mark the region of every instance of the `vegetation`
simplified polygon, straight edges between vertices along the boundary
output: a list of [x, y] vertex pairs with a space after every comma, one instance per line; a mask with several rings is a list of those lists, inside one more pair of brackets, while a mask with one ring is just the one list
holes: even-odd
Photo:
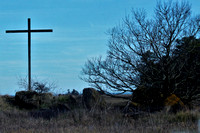
[[[133, 132], [139, 133], [146, 132], [152, 133], [157, 132], [161, 133], [178, 131], [199, 132], [198, 125], [200, 114], [199, 102], [200, 98], [200, 39], [197, 38], [200, 32], [200, 16], [192, 17], [190, 5], [186, 2], [175, 2], [170, 1], [166, 2], [158, 2], [155, 11], [155, 17], [152, 19], [147, 19], [144, 10], [133, 10], [131, 17], [126, 17], [122, 24], [114, 28], [110, 31], [109, 49], [107, 57], [103, 59], [99, 57], [88, 61], [82, 71], [83, 75], [82, 79], [94, 86], [98, 91], [93, 88], [84, 88], [82, 95], [74, 89], [70, 92], [70, 90], [65, 94], [54, 95], [50, 92], [56, 85], [45, 82], [32, 81], [32, 90], [16, 92], [15, 96], [0, 96], [0, 132], [18, 132], [22, 133], [29, 132], [45, 132], [49, 133], [54, 132], [80, 132], [84, 133], [93, 132], [118, 132], [122, 133]], [[25, 79], [21, 79], [18, 84], [27, 90], [27, 83]], [[127, 92], [131, 92], [131, 94], [122, 94]], [[121, 94], [120, 96], [113, 92]]]
[[[186, 131], [197, 132], [198, 128], [197, 125], [199, 117], [200, 117], [199, 108], [191, 110], [186, 109], [176, 113], [171, 113], [163, 111], [157, 112], [136, 112], [130, 115], [129, 112], [124, 111], [126, 107], [127, 100], [120, 98], [115, 98], [104, 95], [100, 95], [97, 91], [91, 88], [85, 88], [82, 95], [63, 94], [57, 95], [53, 95], [49, 93], [39, 93], [32, 91], [21, 91], [16, 93], [15, 97], [11, 96], [0, 96], [0, 132], [28, 133], [30, 132], [34, 133], [43, 132], [51, 133], [56, 132], [81, 132], [85, 133], [92, 132], [118, 132], [122, 133], [131, 132], [141, 133], [146, 132], [160, 132], [165, 133], [175, 131]], [[21, 102], [25, 102], [26, 104], [21, 104]], [[104, 108], [101, 107], [104, 103]], [[88, 107], [84, 105], [91, 105]], [[128, 94], [127, 97], [131, 97]], [[40, 100], [39, 104], [37, 101]], [[131, 109], [130, 107], [127, 108]]]
[[67, 94], [69, 95], [70, 94], [75, 95], [79, 95], [79, 92], [78, 91], [74, 89], [70, 92], [70, 90], [69, 88]]
[[[48, 133], [59, 132], [63, 133], [66, 132], [74, 132], [72, 133], [80, 132], [84, 133], [93, 132], [103, 132], [107, 133], [114, 132], [118, 132], [122, 133], [131, 132], [141, 133], [146, 132], [159, 132], [166, 133], [174, 131], [186, 131], [197, 132], [197, 124], [199, 116], [198, 110], [188, 111], [182, 111], [175, 114], [167, 113], [163, 112], [149, 113], [141, 114], [140, 117], [135, 118], [124, 115], [121, 110], [113, 107], [112, 104], [113, 100], [115, 105], [120, 104], [119, 98], [104, 97], [106, 101], [109, 105], [106, 109], [102, 110], [96, 109], [89, 110], [80, 106], [74, 109], [70, 110], [64, 112], [60, 111], [58, 113], [48, 110], [40, 110], [42, 109], [36, 111], [32, 110], [23, 110], [6, 102], [8, 97], [6, 96], [0, 96], [0, 104], [1, 102], [0, 111], [0, 132], [2, 133], [6, 132], [21, 133], [27, 133], [31, 132], [33, 133], [44, 132]], [[125, 101], [122, 98], [121, 102]], [[57, 95], [56, 99], [59, 97]], [[115, 102], [118, 101], [118, 103]]]
[[180, 98], [184, 104], [189, 105], [191, 102], [200, 100], [200, 79], [197, 77], [200, 77], [200, 39], [196, 39], [200, 34], [200, 16], [191, 16], [191, 6], [186, 2], [178, 2], [169, 1], [165, 2], [158, 2], [155, 8], [153, 19], [148, 19], [144, 10], [133, 10], [132, 15], [125, 18], [121, 25], [117, 26], [110, 30], [109, 50], [106, 58], [102, 59], [101, 57], [88, 60], [82, 70], [83, 75], [82, 79], [101, 91], [108, 95], [113, 95], [113, 92], [123, 93], [130, 92], [133, 94], [132, 100], [144, 106], [159, 108], [164, 106], [165, 99], [174, 94]]
[[[31, 82], [31, 91], [35, 91], [39, 93], [46, 93], [50, 91], [52, 91], [56, 88], [56, 84], [54, 82], [40, 81], [36, 80], [38, 79], [32, 79]], [[22, 88], [26, 90], [28, 90], [28, 86], [27, 77], [23, 78], [19, 78], [18, 84], [20, 88]]]

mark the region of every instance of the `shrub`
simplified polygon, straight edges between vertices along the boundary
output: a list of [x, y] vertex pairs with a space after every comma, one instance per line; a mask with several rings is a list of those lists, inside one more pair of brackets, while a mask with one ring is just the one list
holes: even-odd
[[77, 90], [73, 89], [74, 90], [70, 93], [73, 95], [79, 95], [79, 92]]
[[[35, 91], [39, 93], [44, 93], [49, 92], [55, 89], [56, 87], [56, 86], [55, 82], [39, 81], [36, 79], [33, 80], [32, 78], [31, 83], [31, 90]], [[23, 89], [28, 90], [28, 84], [26, 76], [25, 78], [19, 78], [18, 84], [20, 88], [25, 88]]]
[[34, 81], [33, 88], [34, 90], [39, 93], [44, 93], [49, 92], [50, 88], [48, 86], [47, 88], [45, 83], [35, 82]]

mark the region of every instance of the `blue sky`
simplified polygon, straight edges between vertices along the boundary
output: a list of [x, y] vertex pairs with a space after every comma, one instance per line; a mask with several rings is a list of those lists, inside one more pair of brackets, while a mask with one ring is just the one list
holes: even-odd
[[[132, 8], [143, 8], [151, 15], [156, 4], [156, 0], [77, 0], [1, 0], [0, 3], [0, 94], [9, 94], [13, 95], [17, 91], [22, 90], [17, 84], [19, 76], [23, 78], [27, 76], [27, 34], [6, 34], [4, 30], [18, 30], [27, 29], [27, 18], [31, 18], [31, 25], [32, 29], [53, 29], [54, 33], [32, 33], [32, 77], [35, 77], [39, 80], [46, 80], [50, 82], [55, 82], [57, 85], [56, 93], [66, 93], [68, 89], [76, 89], [81, 92], [83, 88], [88, 87], [88, 84], [79, 79], [81, 69], [86, 61], [89, 59], [100, 55], [105, 56], [108, 48], [107, 46], [108, 36], [105, 32], [118, 24], [119, 24], [125, 15], [129, 14]], [[188, 0], [192, 5], [193, 12], [197, 14], [199, 13], [200, 1], [198, 0]]]

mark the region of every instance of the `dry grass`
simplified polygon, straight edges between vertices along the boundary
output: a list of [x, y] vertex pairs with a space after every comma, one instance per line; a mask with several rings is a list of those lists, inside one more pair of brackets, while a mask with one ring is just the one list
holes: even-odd
[[65, 132], [74, 133], [78, 132], [85, 133], [100, 133], [98, 132], [107, 133], [126, 133], [130, 132], [141, 133], [145, 132], [152, 133], [167, 133], [173, 130], [189, 130], [193, 132], [197, 131], [197, 114], [193, 114], [187, 113], [182, 112], [182, 114], [167, 114], [160, 112], [152, 114], [147, 114], [136, 119], [124, 117], [119, 111], [99, 111], [95, 110], [91, 111], [88, 111], [84, 109], [78, 109], [80, 110], [75, 110], [67, 112], [60, 114], [56, 117], [51, 118], [50, 120], [42, 118], [34, 118], [30, 116], [28, 112], [21, 111], [17, 110], [9, 111], [0, 111], [0, 132], [2, 133], [6, 132], [13, 133], [36, 133], [40, 132], [53, 133], [57, 132], [62, 133], [67, 133]]
[[[63, 113], [58, 114], [58, 116], [47, 119], [41, 117], [37, 118], [32, 117], [28, 111], [23, 111], [13, 107], [9, 107], [9, 104], [5, 103], [0, 97], [0, 133], [58, 133], [93, 133], [149, 133], [166, 133], [178, 130], [187, 130], [193, 132], [197, 132], [197, 120], [199, 116], [199, 110], [193, 111], [189, 111], [179, 112], [176, 114], [169, 114], [162, 112], [152, 113], [148, 113], [144, 114], [137, 119], [129, 118], [131, 117], [126, 117], [122, 114], [120, 110], [114, 110], [110, 109], [100, 110], [93, 109], [89, 111], [85, 109], [77, 109]], [[6, 107], [3, 110], [2, 107]]]
[[[1, 96], [0, 94], [0, 111], [14, 110], [13, 109], [15, 108], [10, 104], [9, 103], [8, 101], [7, 103], [7, 99], [12, 99], [14, 98], [12, 97], [7, 95]], [[10, 101], [11, 101], [12, 100], [10, 100]]]

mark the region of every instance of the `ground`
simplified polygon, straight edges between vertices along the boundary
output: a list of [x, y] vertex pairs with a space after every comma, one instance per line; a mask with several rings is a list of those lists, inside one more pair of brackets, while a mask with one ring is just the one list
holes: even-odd
[[116, 108], [118, 104], [120, 107], [128, 101], [123, 99], [118, 99], [105, 96], [104, 97], [108, 105], [105, 109], [93, 109], [89, 110], [85, 108], [76, 108], [65, 112], [61, 112], [54, 116], [50, 118], [40, 117], [34, 117], [30, 115], [30, 110], [20, 109], [15, 106], [10, 105], [6, 100], [10, 96], [0, 96], [0, 133], [8, 133], [36, 133], [40, 132], [53, 133], [57, 132], [62, 133], [80, 133], [112, 133], [126, 133], [130, 132], [139, 133], [165, 133], [179, 131], [198, 132], [198, 126], [199, 110], [198, 108], [191, 110], [186, 110], [175, 113], [167, 113], [163, 111], [151, 113], [145, 112], [147, 113], [142, 114], [137, 118], [126, 116], [124, 114], [120, 108]]

